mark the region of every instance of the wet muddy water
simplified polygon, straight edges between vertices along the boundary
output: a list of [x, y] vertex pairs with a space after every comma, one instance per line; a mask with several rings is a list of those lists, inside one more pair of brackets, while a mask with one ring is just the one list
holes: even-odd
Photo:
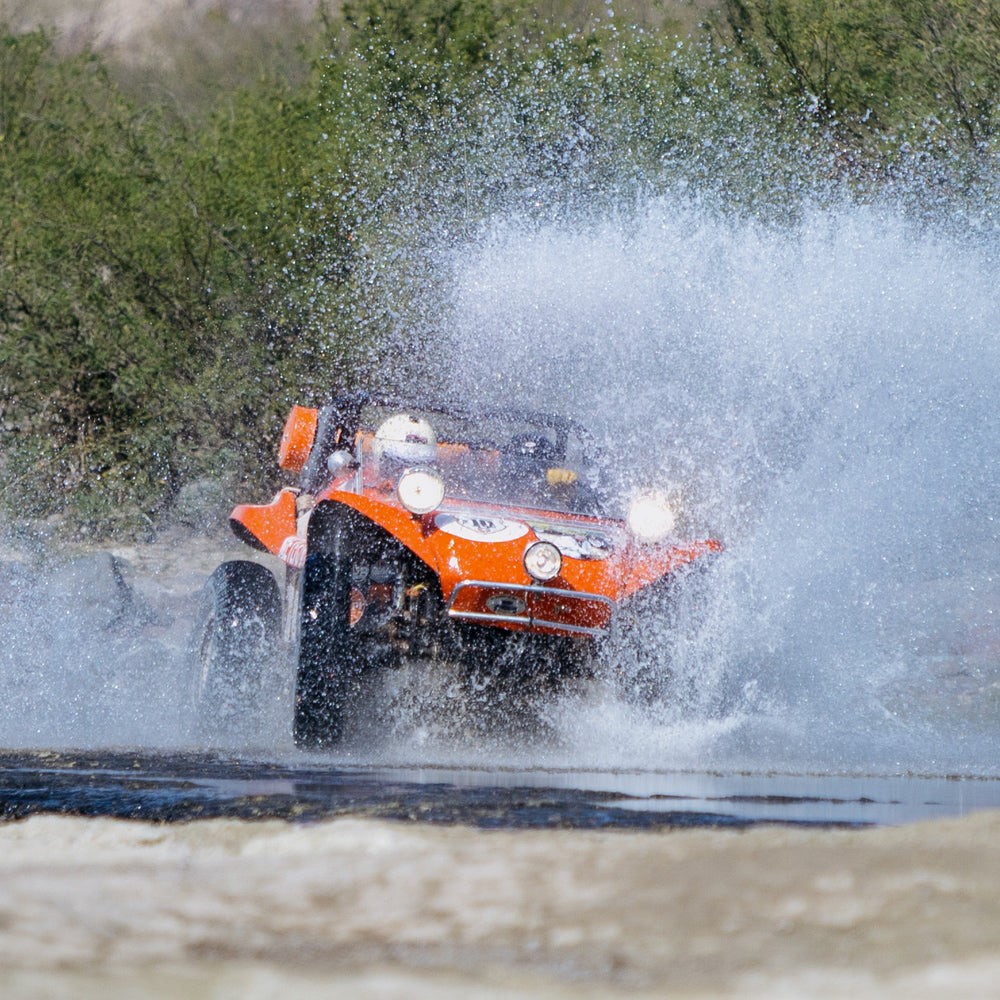
[[935, 818], [954, 817], [1000, 805], [1000, 780], [968, 777], [706, 773], [378, 766], [333, 764], [316, 756], [281, 761], [199, 753], [10, 751], [0, 754], [0, 814], [9, 819], [47, 813], [173, 821], [220, 817], [306, 821], [345, 816], [410, 820], [498, 828], [649, 829], [683, 827], [743, 827], [764, 823], [843, 826], [894, 825]]

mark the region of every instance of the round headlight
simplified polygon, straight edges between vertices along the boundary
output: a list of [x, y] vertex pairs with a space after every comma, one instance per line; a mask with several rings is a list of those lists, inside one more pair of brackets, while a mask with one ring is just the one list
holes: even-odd
[[413, 514], [426, 514], [438, 508], [444, 499], [445, 487], [440, 477], [427, 470], [408, 470], [400, 477], [397, 487], [397, 496], [404, 507]]
[[638, 496], [631, 504], [628, 513], [627, 520], [630, 530], [643, 542], [657, 542], [662, 540], [672, 532], [676, 523], [676, 515], [672, 506], [664, 495], [657, 493], [649, 493]]
[[534, 580], [541, 582], [549, 581], [558, 575], [562, 566], [562, 554], [555, 544], [545, 541], [538, 541], [529, 546], [525, 551], [523, 559], [525, 569]]

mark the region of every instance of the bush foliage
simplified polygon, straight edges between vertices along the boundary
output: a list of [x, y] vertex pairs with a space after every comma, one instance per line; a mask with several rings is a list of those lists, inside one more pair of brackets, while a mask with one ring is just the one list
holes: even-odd
[[830, 184], [865, 195], [916, 163], [967, 193], [985, 188], [996, 155], [1000, 78], [1000, 0], [842, 0], [725, 0], [709, 31], [682, 41], [668, 19], [642, 29], [595, 17], [570, 31], [521, 0], [351, 0], [334, 16], [321, 14], [295, 72], [217, 93], [210, 108], [193, 110], [124, 93], [107, 64], [93, 54], [57, 55], [49, 34], [0, 32], [0, 496], [7, 511], [33, 518], [73, 511], [73, 522], [123, 529], [158, 519], [187, 479], [206, 474], [265, 478], [283, 411], [294, 398], [318, 398], [330, 384], [371, 381], [417, 313], [433, 311], [433, 247], [443, 234], [453, 241], [501, 209], [546, 215], [595, 210], [678, 187], [720, 209], [784, 218]]

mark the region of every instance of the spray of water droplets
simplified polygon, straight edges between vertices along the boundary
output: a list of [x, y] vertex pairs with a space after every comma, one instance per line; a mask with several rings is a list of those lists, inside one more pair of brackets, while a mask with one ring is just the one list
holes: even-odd
[[576, 761], [633, 766], [702, 766], [707, 763], [803, 768], [987, 768], [995, 756], [994, 726], [1000, 710], [1000, 542], [997, 531], [1000, 449], [997, 263], [989, 250], [914, 224], [890, 207], [816, 208], [790, 227], [723, 219], [665, 197], [626, 216], [547, 226], [503, 217], [452, 257], [447, 356], [459, 393], [514, 399], [571, 413], [592, 425], [630, 481], [668, 482], [685, 490], [700, 526], [724, 538], [728, 551], [669, 632], [650, 636], [676, 679], [675, 701], [639, 708], [618, 699], [569, 700], [555, 708], [568, 755]]
[[[357, 753], [385, 761], [666, 769], [717, 767], [986, 773], [995, 770], [1000, 699], [1000, 544], [997, 527], [1000, 469], [998, 264], [990, 241], [965, 241], [889, 207], [828, 206], [803, 213], [793, 226], [734, 220], [670, 197], [655, 197], [628, 211], [544, 224], [507, 213], [434, 253], [435, 288], [448, 290], [426, 317], [424, 366], [452, 396], [512, 402], [566, 413], [587, 422], [619, 471], [621, 489], [663, 483], [682, 490], [696, 530], [723, 538], [727, 550], [710, 572], [683, 593], [668, 628], [650, 627], [646, 643], [670, 682], [652, 700], [630, 697], [627, 657], [622, 656], [616, 680], [575, 689], [543, 704], [543, 740], [466, 739], [415, 702]], [[81, 614], [71, 597], [13, 581], [5, 644], [6, 674], [1, 720], [8, 744], [184, 743], [188, 738], [182, 653], [142, 639], [156, 623], [116, 636], [110, 599]], [[287, 720], [273, 718], [248, 730], [247, 744], [288, 753]]]
[[[470, 119], [458, 105], [425, 135], [407, 124], [402, 148], [445, 149], [415, 170], [387, 154], [386, 187], [373, 196], [351, 175], [317, 176], [300, 258], [288, 264], [301, 310], [302, 347], [326, 379], [328, 358], [345, 359], [343, 376], [391, 390], [411, 387], [562, 412], [588, 423], [616, 467], [622, 490], [662, 483], [682, 492], [693, 530], [722, 538], [727, 550], [710, 572], [684, 593], [668, 628], [650, 628], [647, 645], [674, 682], [650, 703], [629, 697], [627, 662], [623, 681], [554, 699], [545, 707], [551, 738], [543, 747], [488, 746], [484, 758], [601, 767], [757, 767], [987, 770], [995, 766], [1000, 708], [1000, 542], [998, 538], [1000, 259], [988, 196], [962, 195], [966, 233], [941, 192], [970, 186], [961, 163], [928, 184], [917, 156], [909, 178], [866, 206], [831, 194], [836, 152], [806, 164], [803, 143], [711, 82], [656, 123], [615, 106], [594, 112], [604, 79], [581, 71], [573, 81], [538, 76], [515, 99], [494, 85]], [[11, 667], [0, 691], [0, 724], [10, 740], [130, 741], [184, 739], [183, 666], [176, 641], [161, 657], [137, 640], [121, 655], [99, 637], [81, 644], [73, 612], [34, 589], [21, 601], [1, 635]], [[425, 740], [425, 727], [400, 725], [371, 751], [388, 759], [468, 759], [474, 747]], [[128, 658], [169, 664], [155, 673], [158, 701], [147, 698]], [[349, 223], [352, 251], [345, 271], [344, 236], [322, 236], [333, 217]], [[252, 738], [287, 749], [288, 731], [277, 726]], [[354, 113], [347, 92], [326, 111]], [[349, 355], [354, 343], [370, 345], [370, 356]]]

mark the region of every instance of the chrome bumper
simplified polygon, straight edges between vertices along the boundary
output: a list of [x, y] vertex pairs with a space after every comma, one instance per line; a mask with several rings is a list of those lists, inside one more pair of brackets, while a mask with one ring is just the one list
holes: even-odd
[[584, 626], [538, 618], [530, 614], [509, 614], [455, 610], [453, 606], [460, 592], [470, 588], [478, 588], [492, 595], [516, 594], [537, 595], [577, 601], [587, 601], [603, 604], [613, 611], [614, 601], [603, 595], [535, 585], [506, 584], [493, 581], [467, 580], [457, 584], [453, 590], [446, 609], [450, 618], [497, 624], [518, 624], [533, 628], [547, 628], [559, 630], [563, 632], [597, 637], [605, 634], [608, 628]]

